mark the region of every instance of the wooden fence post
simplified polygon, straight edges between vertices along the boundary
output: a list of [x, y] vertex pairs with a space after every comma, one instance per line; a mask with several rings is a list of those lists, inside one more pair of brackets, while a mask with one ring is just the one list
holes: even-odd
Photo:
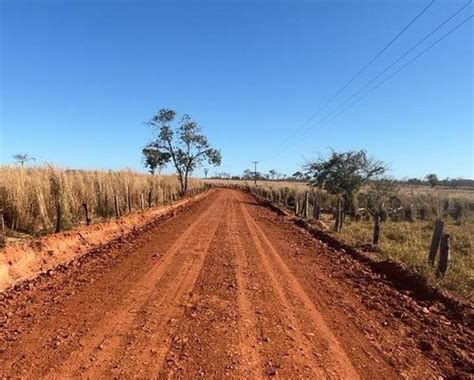
[[0, 211], [0, 247], [4, 247], [6, 245], [5, 226], [3, 212]]
[[152, 190], [150, 190], [148, 194], [148, 207], [151, 208], [152, 206]]
[[314, 198], [313, 207], [313, 219], [315, 220], [319, 220], [320, 218], [320, 205], [319, 200], [315, 199]]
[[56, 225], [55, 232], [58, 233], [61, 231], [62, 225], [62, 213], [61, 204], [59, 201], [56, 206]]
[[373, 244], [374, 246], [378, 246], [380, 240], [381, 230], [381, 223], [382, 225], [381, 216], [378, 214], [376, 214], [374, 220], [374, 225], [373, 240]]
[[281, 192], [278, 192], [277, 201], [278, 203], [276, 204], [281, 205]]
[[435, 223], [429, 254], [428, 261], [431, 265], [434, 265], [435, 260], [442, 236], [444, 227], [444, 221], [440, 219], [437, 219]]
[[107, 193], [104, 193], [103, 201], [102, 205], [100, 209], [102, 210], [101, 213], [102, 216], [108, 217], [109, 215], [109, 209], [108, 204], [109, 206], [108, 197]]
[[295, 209], [294, 211], [296, 216], [298, 216], [299, 208], [298, 200], [295, 196]]
[[142, 212], [144, 209], [144, 198], [143, 193], [140, 193], [140, 206]]
[[131, 195], [128, 187], [127, 186], [126, 197], [128, 213], [131, 213], [132, 212], [131, 199]]
[[340, 232], [342, 226], [341, 225], [341, 201], [342, 200], [338, 199], [337, 204], [335, 216], [335, 230], [336, 232]]
[[304, 216], [303, 214], [304, 219], [308, 219], [309, 217], [309, 193], [307, 190], [305, 193], [305, 199], [304, 212]]
[[118, 197], [116, 194], [114, 197], [115, 212], [116, 218], [119, 218], [120, 216], [119, 202]]
[[87, 203], [83, 203], [82, 205], [84, 209], [84, 211], [85, 221], [86, 225], [90, 225], [90, 221], [91, 221], [89, 217], [89, 212]]
[[408, 221], [411, 222], [415, 222], [415, 218], [416, 218], [414, 206], [413, 204], [409, 204], [408, 209]]
[[445, 274], [447, 270], [448, 265], [450, 258], [450, 235], [448, 234], [443, 234], [442, 237], [440, 244], [440, 258], [438, 264], [437, 271], [436, 273], [437, 277], [443, 277]]

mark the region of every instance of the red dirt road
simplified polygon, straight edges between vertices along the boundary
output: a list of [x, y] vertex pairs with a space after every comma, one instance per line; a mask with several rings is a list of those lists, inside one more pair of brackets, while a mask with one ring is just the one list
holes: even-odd
[[234, 190], [215, 190], [207, 197], [184, 207], [172, 215], [162, 218], [149, 228], [82, 258], [0, 296], [0, 373], [1, 377], [48, 378], [87, 377], [91, 378], [210, 377], [258, 378], [270, 376], [337, 379], [468, 378], [472, 373], [472, 332], [466, 324], [450, 320], [440, 304], [418, 304], [408, 294], [399, 292], [362, 265], [343, 253], [335, 252], [283, 217], [256, 203], [251, 196]]

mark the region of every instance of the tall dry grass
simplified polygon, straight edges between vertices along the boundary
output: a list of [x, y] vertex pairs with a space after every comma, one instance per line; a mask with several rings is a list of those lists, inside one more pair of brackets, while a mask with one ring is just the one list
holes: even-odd
[[[57, 204], [60, 204], [62, 211], [62, 223], [64, 228], [70, 228], [84, 220], [83, 202], [87, 204], [93, 218], [109, 218], [115, 214], [114, 197], [118, 195], [121, 212], [125, 213], [127, 209], [127, 194], [130, 194], [131, 207], [137, 210], [140, 206], [142, 193], [147, 204], [150, 190], [153, 205], [166, 202], [177, 197], [179, 190], [179, 184], [176, 176], [152, 176], [127, 170], [115, 171], [93, 171], [64, 169], [47, 165], [39, 167], [0, 166], [0, 207], [3, 211], [6, 226], [9, 230], [33, 234], [50, 232], [55, 229]], [[192, 179], [190, 183], [190, 189], [204, 186], [201, 181]]]

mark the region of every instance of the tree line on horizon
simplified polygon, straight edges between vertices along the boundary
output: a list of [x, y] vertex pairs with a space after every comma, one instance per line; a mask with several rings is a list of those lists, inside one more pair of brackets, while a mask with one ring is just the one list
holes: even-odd
[[[301, 171], [297, 171], [290, 175], [278, 172], [275, 170], [270, 170], [267, 173], [259, 171], [255, 172], [250, 169], [245, 169], [241, 175], [234, 175], [224, 172], [218, 172], [209, 177], [205, 176], [205, 178], [213, 179], [232, 180], [247, 180], [252, 181], [256, 179], [258, 181], [274, 181], [297, 182], [309, 182], [312, 178], [308, 175]], [[474, 188], [474, 179], [458, 178], [448, 178], [440, 179], [436, 174], [432, 173], [421, 178], [415, 177], [406, 177], [398, 179], [390, 179], [395, 183], [402, 185], [427, 186], [434, 187], [439, 186], [453, 188]]]

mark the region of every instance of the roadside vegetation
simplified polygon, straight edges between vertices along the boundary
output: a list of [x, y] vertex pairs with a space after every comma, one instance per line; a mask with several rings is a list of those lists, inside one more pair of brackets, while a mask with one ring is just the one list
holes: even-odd
[[[413, 179], [405, 181], [395, 180], [382, 176], [387, 169], [383, 163], [368, 157], [364, 151], [332, 152], [328, 157], [309, 162], [288, 181], [268, 180], [263, 181], [257, 180], [257, 186], [251, 178], [244, 180], [210, 180], [215, 184], [233, 184], [258, 193], [268, 199], [307, 219], [315, 225], [350, 245], [375, 254], [382, 259], [390, 259], [407, 264], [412, 270], [425, 276], [433, 285], [442, 287], [470, 299], [474, 299], [474, 261], [473, 250], [474, 224], [474, 188], [457, 186], [461, 183], [470, 184], [470, 180], [439, 180], [435, 174], [430, 174], [421, 180]], [[427, 262], [434, 224], [438, 218], [444, 221], [444, 231], [450, 235], [450, 262], [445, 276], [436, 277], [436, 269]], [[380, 221], [380, 239], [377, 245], [373, 245], [375, 219]], [[305, 206], [306, 192], [309, 200], [307, 216]]]
[[[62, 229], [67, 229], [84, 222], [84, 204], [86, 204], [92, 220], [102, 220], [115, 216], [115, 195], [117, 197], [120, 214], [124, 214], [131, 210], [137, 210], [141, 208], [143, 202], [146, 206], [163, 204], [178, 198], [181, 188], [179, 180], [176, 176], [148, 175], [126, 170], [116, 171], [94, 171], [63, 169], [47, 165], [35, 167], [26, 167], [18, 166], [0, 166], [0, 210], [3, 214], [7, 235], [14, 236], [22, 234], [40, 235], [55, 231], [58, 204], [61, 208]], [[189, 189], [202, 188], [204, 182], [194, 179], [189, 179]]]

